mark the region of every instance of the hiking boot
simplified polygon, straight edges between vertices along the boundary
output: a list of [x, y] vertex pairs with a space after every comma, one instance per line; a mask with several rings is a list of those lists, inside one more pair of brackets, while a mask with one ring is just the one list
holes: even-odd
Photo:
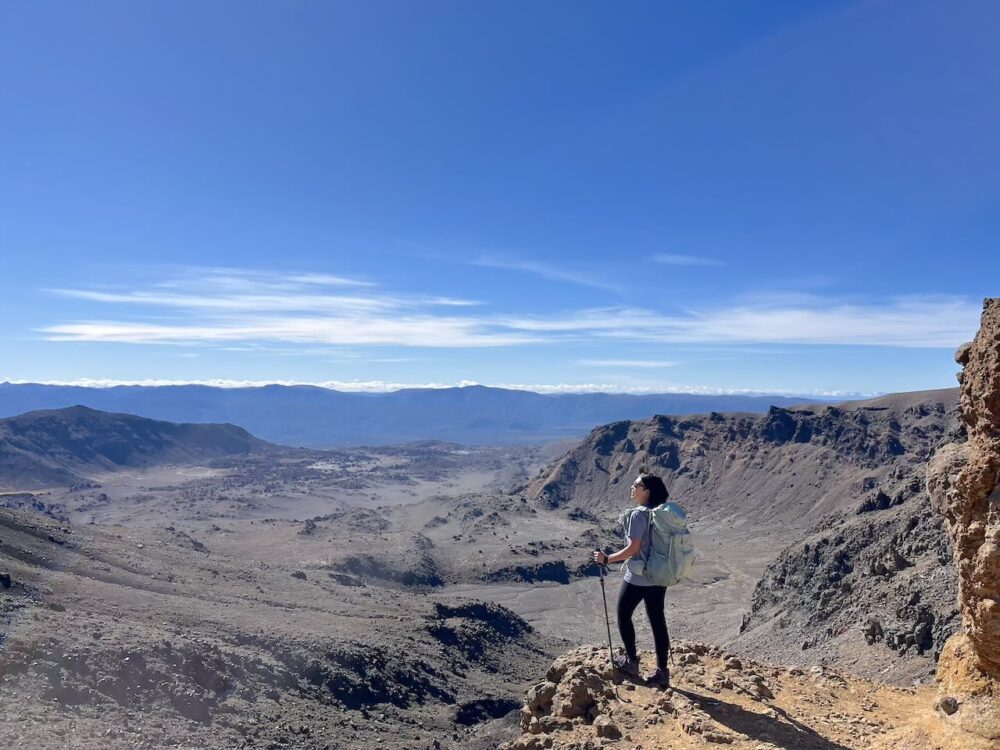
[[670, 683], [669, 670], [665, 668], [658, 668], [645, 678], [646, 683], [648, 686], [657, 688], [662, 690], [666, 690], [670, 688]]
[[640, 679], [639, 670], [639, 665], [638, 660], [631, 659], [624, 652], [613, 656], [613, 664], [616, 670], [631, 678]]

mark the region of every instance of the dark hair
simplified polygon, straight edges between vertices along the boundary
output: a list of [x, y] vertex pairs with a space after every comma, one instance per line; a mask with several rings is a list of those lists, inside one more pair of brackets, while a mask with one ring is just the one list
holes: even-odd
[[668, 500], [669, 494], [661, 478], [652, 474], [641, 474], [638, 480], [649, 492], [649, 500], [646, 507], [656, 508]]

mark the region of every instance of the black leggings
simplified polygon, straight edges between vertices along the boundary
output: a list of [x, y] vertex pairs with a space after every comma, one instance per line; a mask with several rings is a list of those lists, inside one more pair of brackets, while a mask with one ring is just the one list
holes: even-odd
[[635, 632], [632, 622], [632, 616], [640, 601], [644, 601], [647, 616], [652, 627], [658, 668], [666, 668], [670, 644], [665, 615], [665, 602], [666, 586], [638, 586], [623, 581], [617, 605], [617, 616], [619, 629], [626, 653], [633, 660], [637, 659], [635, 640]]

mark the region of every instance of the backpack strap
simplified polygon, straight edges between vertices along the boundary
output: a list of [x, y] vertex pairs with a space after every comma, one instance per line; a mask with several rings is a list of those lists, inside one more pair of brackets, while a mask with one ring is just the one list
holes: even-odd
[[654, 519], [653, 515], [654, 509], [647, 509], [648, 522], [647, 525], [647, 535], [649, 542], [649, 544], [645, 560], [645, 566], [648, 567], [649, 561], [649, 557], [651, 556], [653, 548], [653, 543], [652, 539]]
[[[648, 506], [640, 505], [635, 508], [632, 513], [645, 512], [647, 516], [647, 526], [645, 538], [649, 540], [649, 545], [646, 555], [643, 559], [644, 564], [644, 568], [648, 566], [649, 558], [652, 551], [652, 524], [653, 526], [652, 510]], [[630, 515], [630, 523], [632, 517]]]

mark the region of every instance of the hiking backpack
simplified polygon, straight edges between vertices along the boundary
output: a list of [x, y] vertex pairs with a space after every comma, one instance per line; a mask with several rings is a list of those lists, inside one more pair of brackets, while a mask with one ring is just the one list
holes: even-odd
[[694, 549], [690, 532], [687, 528], [687, 519], [685, 510], [676, 503], [666, 502], [655, 508], [640, 506], [625, 512], [621, 518], [626, 530], [632, 513], [637, 512], [647, 512], [649, 516], [648, 532], [651, 538], [649, 553], [645, 559], [636, 556], [625, 563], [634, 574], [641, 575], [655, 585], [664, 586], [671, 586], [676, 584], [690, 573], [694, 560]]

